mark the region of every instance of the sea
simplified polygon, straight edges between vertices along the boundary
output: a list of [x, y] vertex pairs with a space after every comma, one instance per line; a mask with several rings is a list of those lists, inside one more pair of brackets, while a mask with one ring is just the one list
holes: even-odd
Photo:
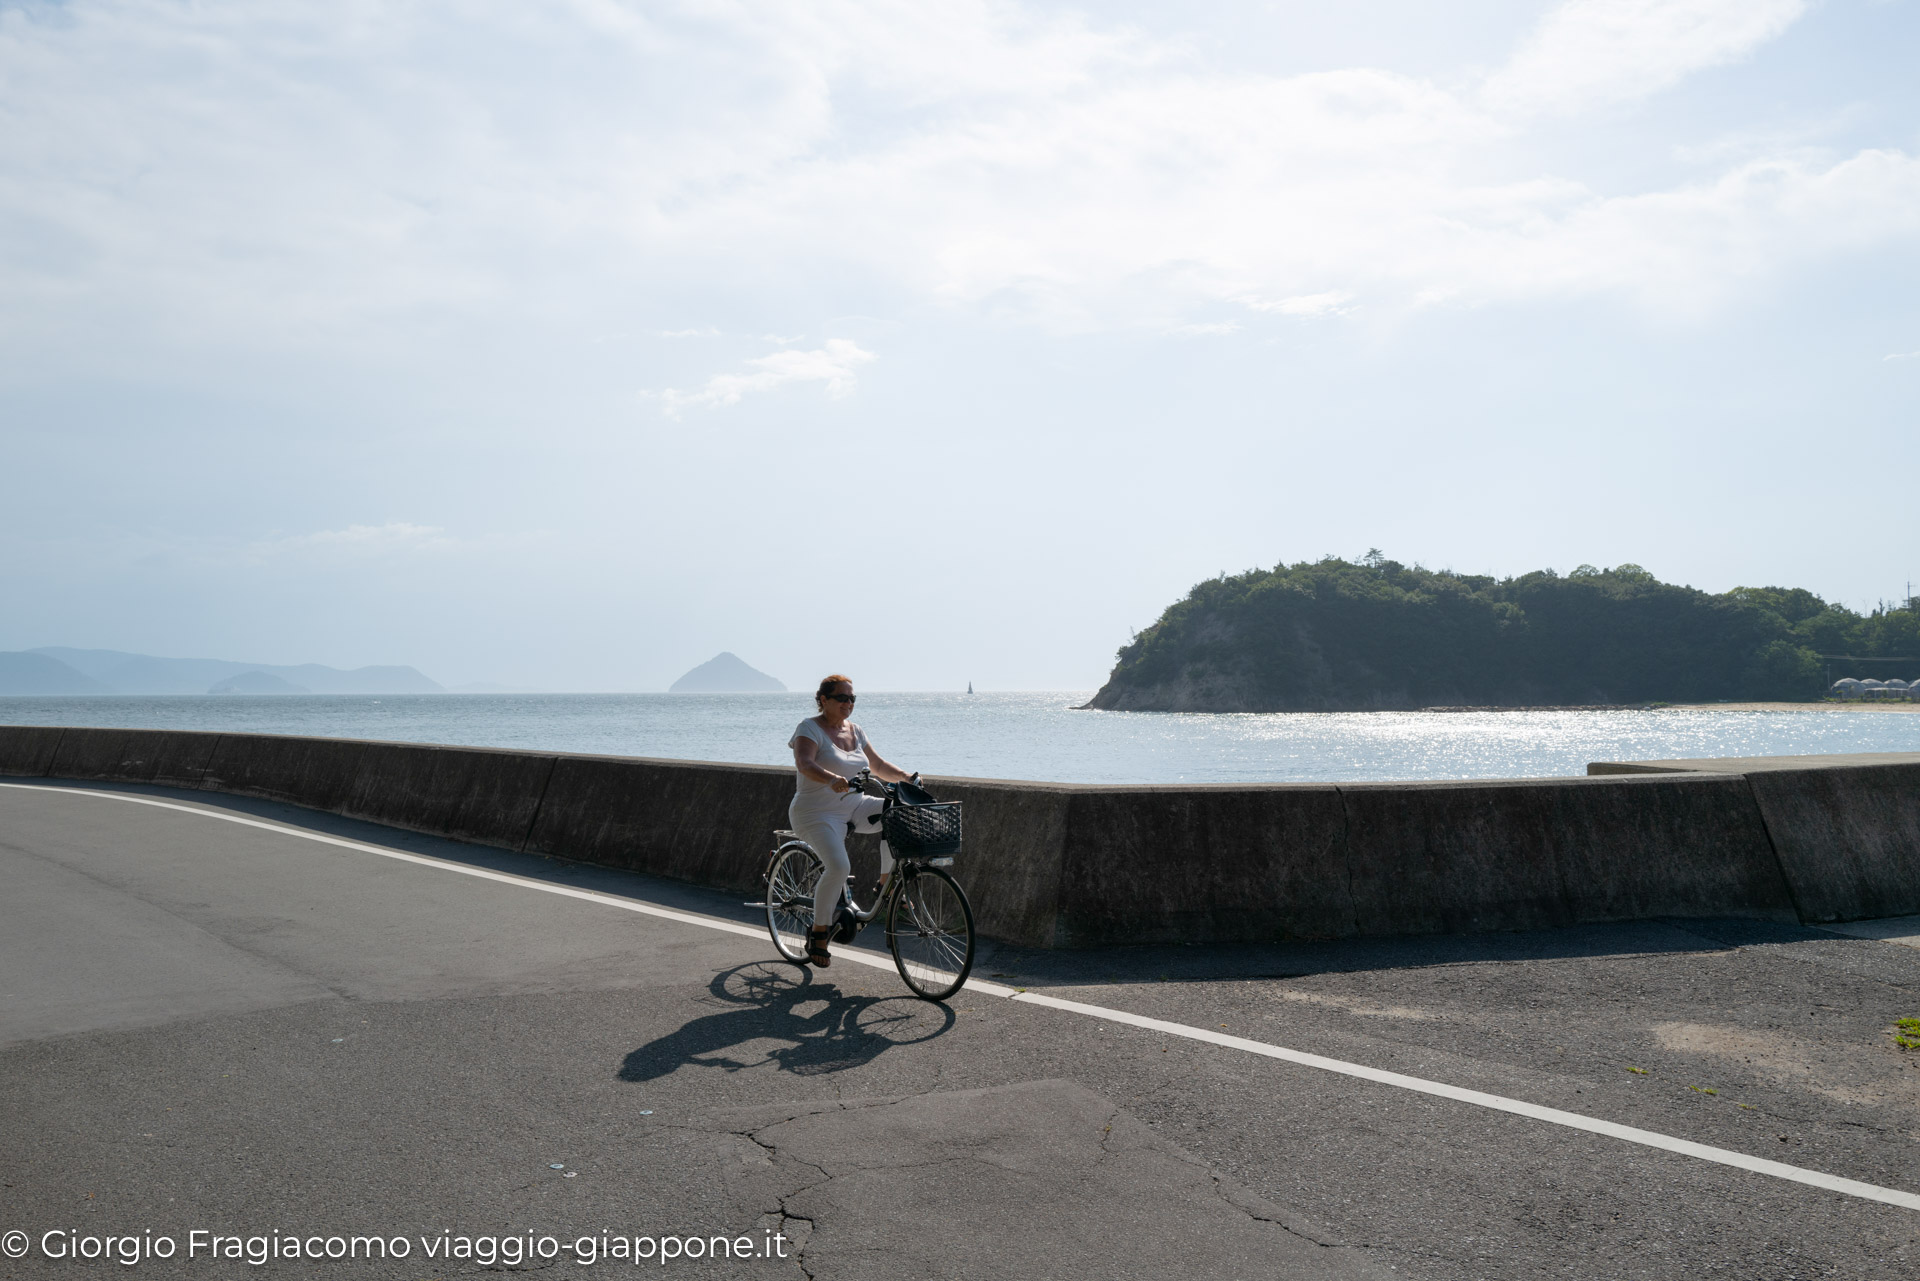
[[[1231, 783], [1553, 777], [1584, 774], [1591, 761], [1856, 752], [1920, 752], [1920, 713], [1883, 711], [1699, 709], [1602, 710], [1568, 709], [1337, 713], [1183, 714], [1078, 710], [1092, 691], [978, 693], [862, 693], [855, 717], [879, 752], [895, 764], [932, 775], [1087, 783]], [[810, 693], [760, 694], [530, 694], [366, 696], [142, 696], [0, 697], [0, 724], [160, 728], [338, 737], [774, 765], [791, 762], [787, 739], [813, 707]]]

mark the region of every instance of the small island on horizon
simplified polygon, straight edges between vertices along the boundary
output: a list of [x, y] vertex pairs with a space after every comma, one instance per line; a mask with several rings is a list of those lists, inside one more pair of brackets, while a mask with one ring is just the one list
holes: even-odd
[[[1203, 581], [1121, 649], [1108, 681], [1085, 706], [1105, 710], [1216, 712], [1403, 710], [1435, 706], [1516, 707], [1742, 702], [1808, 702], [1825, 697], [1831, 679], [1860, 673], [1832, 669], [1835, 654], [1868, 660], [1920, 654], [1920, 610], [1911, 602], [1860, 614], [1799, 588], [1739, 587], [1717, 595], [1661, 581], [1638, 565], [1582, 566], [1563, 576], [1547, 569], [1505, 579], [1404, 565], [1374, 551], [1358, 563], [1332, 557]], [[1876, 666], [1876, 675], [1920, 678], [1920, 661], [1913, 672]]]
[[706, 662], [695, 667], [669, 686], [669, 693], [785, 692], [788, 688], [777, 679], [753, 668], [730, 652], [723, 652]]

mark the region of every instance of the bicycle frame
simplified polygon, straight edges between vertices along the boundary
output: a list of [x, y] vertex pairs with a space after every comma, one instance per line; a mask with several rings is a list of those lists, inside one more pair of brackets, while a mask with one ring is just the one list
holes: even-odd
[[[974, 957], [974, 919], [964, 892], [946, 869], [955, 861], [948, 855], [892, 856], [892, 863], [870, 908], [861, 909], [849, 879], [833, 915], [831, 939], [848, 943], [869, 923], [885, 918], [888, 949], [903, 980], [914, 994], [928, 1000], [945, 1000], [963, 986]], [[790, 963], [806, 964], [802, 934], [822, 924], [814, 921], [811, 895], [821, 867], [818, 851], [796, 832], [780, 830], [764, 877], [767, 900], [749, 906], [765, 909], [776, 950]], [[884, 784], [882, 818], [899, 802], [894, 785]], [[865, 785], [875, 780], [864, 770], [847, 782], [865, 793]], [[790, 865], [800, 867], [797, 881], [788, 875]]]
[[[940, 867], [953, 865], [952, 857], [922, 858], [892, 856], [890, 849], [888, 856], [894, 864], [892, 870], [881, 872], [881, 884], [872, 907], [863, 911], [854, 896], [851, 877], [845, 893], [845, 901], [849, 914], [861, 925], [873, 922], [899, 891], [899, 886], [917, 872], [919, 865]], [[850, 790], [865, 791], [865, 784], [873, 781], [870, 771], [862, 771], [848, 780]], [[897, 803], [890, 789], [883, 797], [882, 816]]]

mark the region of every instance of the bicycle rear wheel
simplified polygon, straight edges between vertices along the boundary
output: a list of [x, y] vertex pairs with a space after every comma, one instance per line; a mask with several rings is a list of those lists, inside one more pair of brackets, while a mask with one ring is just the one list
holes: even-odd
[[809, 847], [799, 844], [789, 844], [776, 852], [769, 866], [765, 900], [769, 932], [776, 950], [784, 959], [797, 964], [808, 964], [808, 934], [814, 919], [814, 891], [824, 866]]
[[943, 1001], [962, 988], [975, 957], [974, 922], [970, 904], [956, 881], [943, 870], [928, 868], [909, 873], [894, 896], [888, 913], [886, 930], [888, 945], [902, 979], [914, 994], [928, 1001]]

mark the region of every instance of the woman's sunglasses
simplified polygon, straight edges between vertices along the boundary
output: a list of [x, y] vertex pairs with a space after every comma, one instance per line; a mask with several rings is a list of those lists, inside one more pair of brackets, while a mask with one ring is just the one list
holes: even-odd
[[836, 693], [823, 696], [834, 701], [850, 705], [855, 704], [857, 700], [857, 696], [853, 694], [844, 694]]

